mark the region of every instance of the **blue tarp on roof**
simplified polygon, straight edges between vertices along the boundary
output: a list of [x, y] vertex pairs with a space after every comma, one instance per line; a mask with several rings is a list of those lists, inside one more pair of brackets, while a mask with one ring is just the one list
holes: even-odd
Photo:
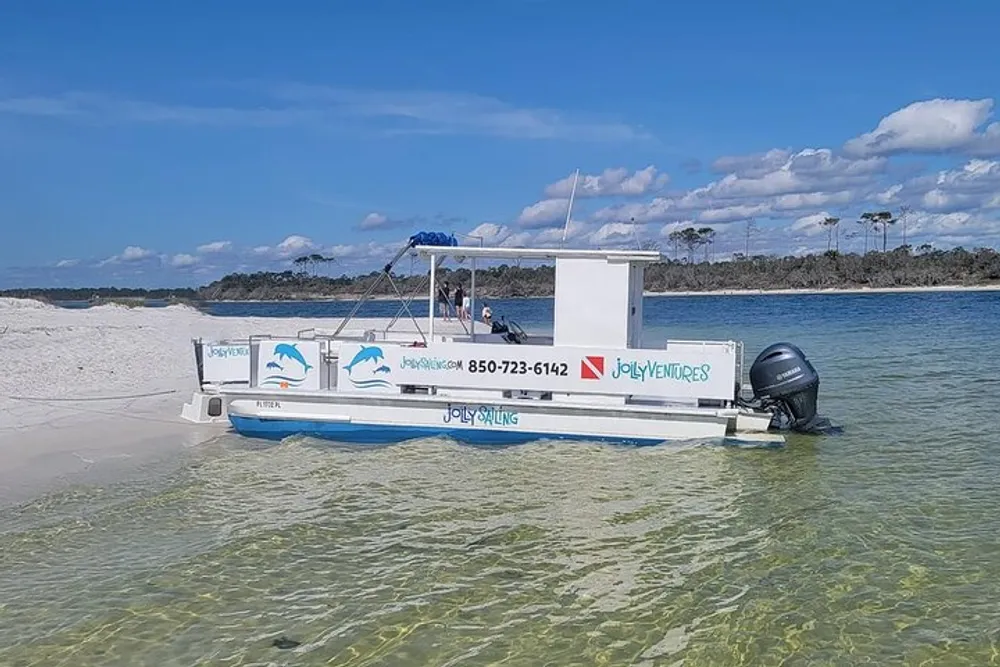
[[409, 241], [411, 246], [423, 245], [426, 246], [458, 246], [458, 242], [454, 235], [441, 232], [418, 232], [410, 237]]

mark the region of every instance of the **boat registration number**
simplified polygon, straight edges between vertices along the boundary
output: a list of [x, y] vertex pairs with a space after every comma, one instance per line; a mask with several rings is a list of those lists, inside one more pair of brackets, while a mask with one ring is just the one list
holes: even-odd
[[468, 361], [468, 368], [470, 373], [507, 374], [550, 376], [568, 376], [568, 364], [564, 362], [540, 362], [531, 363], [521, 360], [473, 360]]
[[281, 409], [281, 403], [277, 401], [265, 400], [260, 400], [256, 401], [256, 408], [273, 409]]

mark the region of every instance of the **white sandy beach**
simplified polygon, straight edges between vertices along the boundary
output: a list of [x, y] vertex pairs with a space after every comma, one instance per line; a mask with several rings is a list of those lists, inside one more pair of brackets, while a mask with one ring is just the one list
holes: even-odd
[[213, 317], [183, 305], [160, 308], [131, 308], [109, 305], [77, 310], [64, 309], [29, 300], [0, 299], [0, 500], [23, 495], [26, 489], [37, 490], [112, 466], [135, 465], [205, 441], [226, 430], [219, 426], [198, 426], [180, 419], [180, 409], [197, 385], [191, 338], [242, 337], [254, 333], [293, 334], [298, 330], [331, 324], [318, 319], [229, 318]]
[[[104, 305], [86, 309], [65, 309], [32, 300], [0, 298], [0, 502], [40, 491], [56, 483], [81, 479], [81, 473], [98, 474], [113, 467], [135, 467], [156, 458], [166, 458], [227, 431], [228, 425], [195, 425], [180, 418], [181, 409], [197, 386], [192, 338], [245, 338], [252, 334], [294, 335], [302, 329], [337, 327], [341, 319], [301, 318], [238, 318], [210, 316], [187, 306], [148, 308]], [[350, 329], [386, 324], [386, 320], [358, 319], [349, 324]], [[455, 320], [437, 323], [440, 331], [460, 329]], [[409, 318], [398, 321], [397, 330], [413, 330]]]

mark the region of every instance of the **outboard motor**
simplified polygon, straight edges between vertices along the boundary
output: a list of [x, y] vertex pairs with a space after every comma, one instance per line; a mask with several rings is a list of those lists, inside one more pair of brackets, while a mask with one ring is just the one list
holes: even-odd
[[750, 369], [749, 376], [755, 399], [760, 400], [762, 405], [776, 407], [788, 417], [790, 429], [801, 432], [816, 432], [821, 429], [817, 419], [817, 403], [819, 383], [819, 375], [798, 346], [788, 343], [776, 343], [763, 350], [755, 360]]

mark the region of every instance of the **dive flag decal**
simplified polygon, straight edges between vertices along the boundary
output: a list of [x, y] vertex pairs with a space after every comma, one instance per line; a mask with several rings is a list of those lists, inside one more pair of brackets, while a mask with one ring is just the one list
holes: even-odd
[[604, 362], [605, 360], [603, 356], [585, 356], [581, 362], [581, 379], [598, 380], [602, 378], [604, 374]]

